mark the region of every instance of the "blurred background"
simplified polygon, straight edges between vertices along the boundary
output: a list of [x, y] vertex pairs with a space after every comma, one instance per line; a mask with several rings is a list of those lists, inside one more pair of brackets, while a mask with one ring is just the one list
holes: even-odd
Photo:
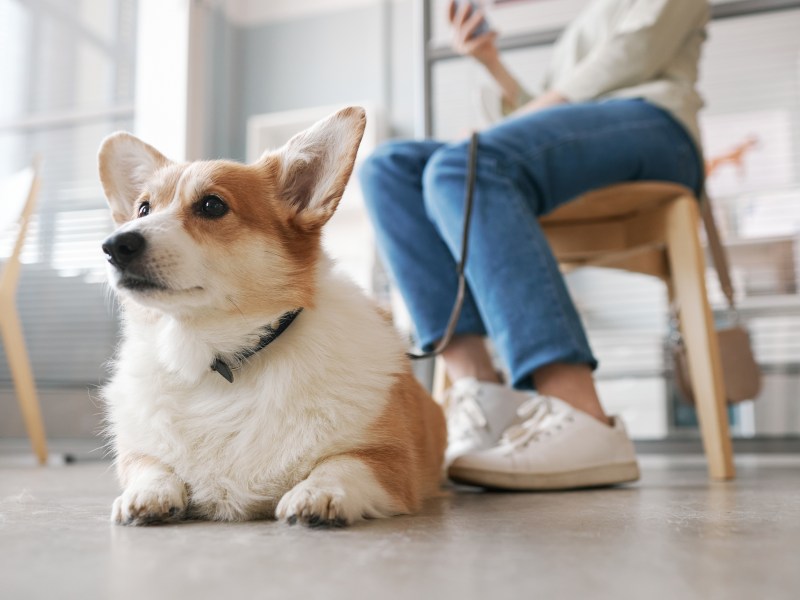
[[[119, 129], [133, 131], [173, 159], [228, 158], [248, 161], [343, 104], [362, 104], [371, 118], [361, 157], [386, 138], [424, 136], [455, 139], [484, 124], [482, 101], [491, 82], [478, 65], [451, 52], [443, 0], [0, 0], [0, 179], [28, 166], [36, 153], [43, 158], [41, 195], [25, 244], [18, 302], [49, 440], [98, 445], [102, 408], [95, 399], [118, 336], [117, 313], [106, 287], [100, 242], [112, 228], [96, 173], [96, 151], [104, 135]], [[765, 380], [760, 398], [729, 410], [734, 434], [753, 451], [798, 448], [800, 426], [800, 88], [800, 0], [716, 0], [702, 61], [700, 87], [707, 104], [701, 116], [707, 159], [721, 159], [707, 182], [731, 261], [741, 315], [749, 327]], [[601, 363], [597, 378], [608, 409], [623, 412], [636, 439], [689, 448], [698, 439], [694, 411], [675, 390], [665, 347], [669, 317], [663, 284], [641, 276], [585, 268], [567, 277]], [[534, 93], [557, 35], [585, 4], [585, 0], [499, 0], [487, 3], [488, 21], [501, 33], [500, 46], [516, 75]], [[372, 236], [355, 179], [327, 233], [326, 245], [347, 272], [382, 303], [393, 303], [400, 325], [408, 324], [375, 255]], [[27, 441], [4, 354], [0, 363], [0, 441]], [[727, 316], [715, 272], [708, 272], [708, 286], [719, 318]], [[14, 232], [0, 231], [0, 258], [10, 253]]]

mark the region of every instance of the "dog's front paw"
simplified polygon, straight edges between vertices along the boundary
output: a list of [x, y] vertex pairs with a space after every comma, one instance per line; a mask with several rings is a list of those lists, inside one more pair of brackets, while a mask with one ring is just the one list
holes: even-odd
[[305, 480], [285, 494], [278, 504], [276, 511], [276, 518], [292, 525], [298, 523], [312, 527], [345, 527], [362, 516], [347, 497], [344, 489], [330, 488], [317, 488]]
[[139, 486], [135, 484], [127, 488], [113, 503], [111, 518], [113, 523], [125, 525], [143, 525], [156, 524], [179, 520], [184, 514], [187, 507], [188, 499], [185, 485], [175, 479], [161, 480], [152, 483], [148, 486]]

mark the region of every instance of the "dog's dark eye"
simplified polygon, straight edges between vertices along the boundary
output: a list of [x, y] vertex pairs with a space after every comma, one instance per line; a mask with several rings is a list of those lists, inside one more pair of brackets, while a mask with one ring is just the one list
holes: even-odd
[[139, 206], [137, 214], [138, 214], [138, 217], [142, 217], [146, 216], [150, 214], [150, 203], [146, 201]]
[[197, 205], [198, 212], [203, 216], [209, 218], [218, 218], [224, 216], [228, 211], [228, 206], [221, 198], [215, 195], [208, 195], [201, 198]]

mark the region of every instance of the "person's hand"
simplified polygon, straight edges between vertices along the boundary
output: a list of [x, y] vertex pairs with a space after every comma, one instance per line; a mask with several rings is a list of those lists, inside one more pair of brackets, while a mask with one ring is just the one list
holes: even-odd
[[484, 18], [484, 12], [479, 9], [473, 10], [471, 4], [466, 0], [457, 3], [456, 0], [451, 0], [449, 7], [449, 19], [453, 29], [453, 35], [452, 46], [459, 54], [471, 56], [483, 64], [488, 66], [498, 61], [499, 56], [495, 41], [498, 33], [491, 31], [472, 37], [473, 34]]
[[512, 113], [512, 116], [517, 116], [538, 111], [570, 102], [570, 100], [559, 92], [555, 90], [548, 90], [535, 98]]

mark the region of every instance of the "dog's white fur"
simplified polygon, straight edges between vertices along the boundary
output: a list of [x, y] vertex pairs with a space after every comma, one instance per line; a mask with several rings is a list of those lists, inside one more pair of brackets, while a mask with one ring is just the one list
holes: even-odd
[[[175, 166], [146, 144], [125, 133], [108, 137], [100, 151], [100, 174], [119, 232], [136, 231], [147, 239], [147, 250], [138, 274], [168, 287], [167, 291], [133, 291], [122, 285], [122, 270], [109, 265], [109, 277], [124, 307], [123, 336], [111, 380], [103, 392], [123, 492], [113, 505], [112, 521], [136, 525], [190, 516], [223, 520], [273, 518], [312, 524], [339, 524], [417, 510], [420, 501], [433, 492], [445, 439], [441, 413], [410, 375], [402, 342], [387, 321], [353, 283], [336, 273], [331, 262], [321, 251], [302, 276], [294, 265], [291, 244], [268, 233], [244, 231], [217, 243], [214, 230], [186, 215], [189, 206], [228, 173], [239, 173], [232, 164], [213, 162]], [[293, 139], [284, 149], [263, 157], [260, 164], [280, 167], [264, 180], [277, 194], [308, 190], [304, 203], [279, 204], [286, 199], [270, 197], [280, 218], [286, 217], [292, 231], [309, 232], [308, 244], [318, 244], [318, 227], [331, 216], [349, 175], [363, 128], [363, 111], [348, 108]], [[302, 278], [313, 293], [300, 316], [276, 341], [237, 366], [232, 354], [257, 342], [259, 329], [293, 307], [276, 291]], [[233, 384], [209, 369], [215, 356], [228, 357], [236, 370]], [[147, 218], [132, 218], [142, 197], [160, 204]], [[307, 165], [315, 165], [311, 187], [296, 177]], [[236, 219], [256, 201], [251, 197], [238, 199]], [[251, 302], [259, 277], [263, 278], [263, 301]]]

